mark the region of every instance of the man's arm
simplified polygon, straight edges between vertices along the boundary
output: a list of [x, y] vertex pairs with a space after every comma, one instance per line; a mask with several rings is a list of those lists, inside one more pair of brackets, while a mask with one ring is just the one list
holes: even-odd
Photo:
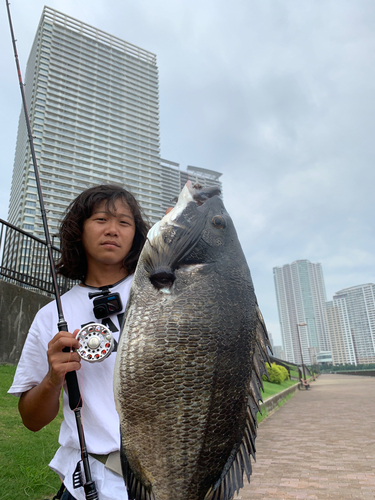
[[76, 330], [73, 335], [68, 332], [60, 332], [49, 342], [47, 354], [49, 366], [48, 372], [40, 384], [22, 394], [19, 401], [19, 410], [24, 424], [29, 430], [38, 431], [52, 421], [56, 416], [59, 410], [59, 400], [66, 373], [72, 371], [80, 370], [80, 363], [81, 359], [77, 352], [62, 352], [65, 347], [73, 349], [79, 348], [79, 343], [75, 336], [79, 330]]

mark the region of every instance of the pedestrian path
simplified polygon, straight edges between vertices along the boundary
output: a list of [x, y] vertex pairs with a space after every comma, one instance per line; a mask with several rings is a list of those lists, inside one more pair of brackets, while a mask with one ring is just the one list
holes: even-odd
[[321, 376], [311, 384], [311, 389], [299, 391], [285, 404], [259, 425], [256, 443], [257, 451], [257, 461], [254, 465], [250, 484], [246, 484], [234, 498], [244, 500], [300, 500], [304, 499], [317, 500], [375, 499], [375, 377], [331, 374]]

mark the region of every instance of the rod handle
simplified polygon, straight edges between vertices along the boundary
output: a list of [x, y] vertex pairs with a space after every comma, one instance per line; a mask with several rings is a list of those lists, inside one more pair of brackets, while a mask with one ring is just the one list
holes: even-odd
[[[69, 406], [72, 411], [78, 408], [82, 408], [82, 400], [79, 387], [78, 382], [76, 371], [72, 371], [65, 374], [65, 378], [67, 385], [69, 402]], [[58, 325], [58, 331], [68, 331], [68, 327], [67, 323], [64, 318], [60, 318]], [[62, 352], [70, 352], [70, 347], [65, 347]]]
[[[76, 371], [72, 371], [65, 374], [65, 378], [67, 385], [69, 401], [69, 408], [73, 411], [77, 408], [82, 408], [82, 400], [78, 384], [77, 376]], [[63, 350], [66, 351], [66, 349]]]

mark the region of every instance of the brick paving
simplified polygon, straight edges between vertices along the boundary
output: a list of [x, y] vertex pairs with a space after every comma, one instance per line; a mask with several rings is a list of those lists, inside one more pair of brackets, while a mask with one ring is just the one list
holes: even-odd
[[332, 374], [320, 376], [312, 385], [311, 389], [298, 391], [290, 400], [259, 425], [257, 441], [257, 461], [254, 465], [250, 484], [246, 484], [234, 498], [238, 500], [318, 500], [375, 499], [375, 377], [368, 377]]

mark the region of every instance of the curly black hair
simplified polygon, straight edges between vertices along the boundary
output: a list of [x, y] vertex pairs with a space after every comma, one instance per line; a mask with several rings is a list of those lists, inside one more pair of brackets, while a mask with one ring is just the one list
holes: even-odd
[[67, 209], [61, 224], [59, 233], [61, 250], [61, 257], [57, 263], [56, 268], [59, 274], [71, 279], [84, 281], [87, 273], [87, 263], [86, 254], [82, 242], [83, 225], [86, 219], [90, 218], [95, 208], [104, 201], [106, 201], [106, 209], [110, 212], [114, 210], [115, 202], [119, 199], [129, 206], [135, 221], [135, 234], [132, 247], [130, 251], [123, 261], [123, 265], [127, 270], [130, 275], [134, 272], [149, 229], [149, 223], [145, 221], [145, 217], [136, 199], [131, 193], [120, 186], [107, 184], [109, 185], [98, 185], [90, 188], [84, 191], [74, 200], [70, 204]]

